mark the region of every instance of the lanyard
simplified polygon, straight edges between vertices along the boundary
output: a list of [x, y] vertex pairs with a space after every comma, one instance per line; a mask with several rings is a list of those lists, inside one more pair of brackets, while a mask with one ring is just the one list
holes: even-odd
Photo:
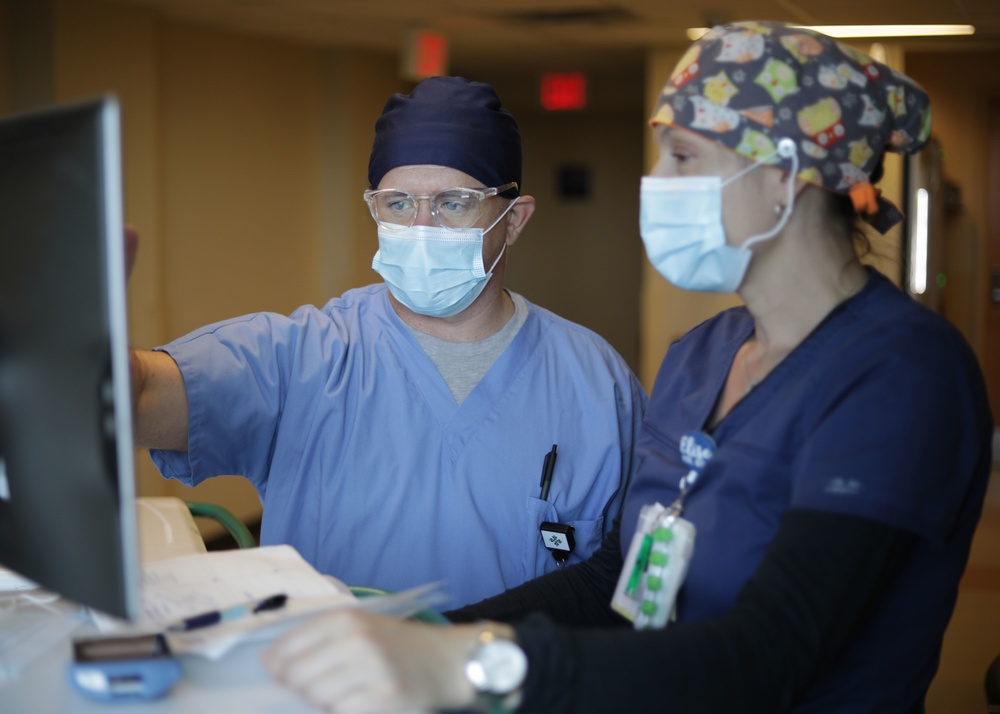
[[673, 606], [674, 599], [686, 573], [688, 562], [692, 554], [695, 530], [693, 525], [682, 517], [686, 498], [696, 484], [702, 471], [715, 452], [716, 445], [709, 435], [702, 432], [691, 432], [684, 435], [679, 442], [679, 450], [683, 461], [689, 468], [688, 473], [680, 479], [678, 497], [666, 508], [659, 503], [644, 505], [611, 603], [613, 608], [635, 623], [637, 628], [643, 629], [649, 626], [662, 627]]
[[701, 472], [714, 454], [716, 447], [714, 440], [706, 433], [698, 431], [686, 433], [679, 441], [679, 449], [681, 457], [690, 470], [680, 479], [678, 496], [667, 509], [667, 523], [672, 522], [683, 513], [685, 499], [697, 482]]

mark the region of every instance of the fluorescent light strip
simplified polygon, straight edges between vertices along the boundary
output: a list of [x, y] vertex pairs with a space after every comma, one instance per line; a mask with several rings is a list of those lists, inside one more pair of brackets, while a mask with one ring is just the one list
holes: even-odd
[[912, 294], [919, 295], [926, 291], [927, 281], [928, 241], [928, 193], [926, 189], [921, 188], [916, 191], [915, 198], [915, 217], [911, 240], [910, 289]]
[[[940, 24], [938, 25], [831, 25], [799, 26], [809, 29], [837, 38], [872, 38], [905, 37], [949, 36], [973, 35], [975, 31], [974, 25], [948, 25]], [[689, 39], [695, 41], [708, 32], [710, 28], [690, 28], [686, 31]]]

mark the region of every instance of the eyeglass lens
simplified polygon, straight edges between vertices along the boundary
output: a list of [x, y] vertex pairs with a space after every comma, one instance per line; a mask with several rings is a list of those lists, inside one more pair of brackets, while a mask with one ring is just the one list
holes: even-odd
[[404, 191], [391, 191], [384, 193], [376, 193], [372, 198], [372, 204], [377, 222], [406, 226], [412, 225], [418, 214], [420, 200], [428, 200], [432, 214], [442, 227], [453, 228], [467, 228], [474, 224], [481, 214], [484, 196], [480, 193], [462, 189], [450, 189], [429, 197], [423, 196], [416, 197]]

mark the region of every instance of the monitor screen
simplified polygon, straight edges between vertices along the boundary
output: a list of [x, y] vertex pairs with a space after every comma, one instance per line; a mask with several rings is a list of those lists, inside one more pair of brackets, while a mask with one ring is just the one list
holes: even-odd
[[0, 564], [75, 602], [132, 620], [139, 610], [139, 582], [127, 330], [118, 102], [109, 97], [0, 118]]

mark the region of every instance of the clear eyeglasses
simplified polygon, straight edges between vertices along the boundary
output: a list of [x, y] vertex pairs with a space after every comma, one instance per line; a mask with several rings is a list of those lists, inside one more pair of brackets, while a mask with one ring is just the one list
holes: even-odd
[[372, 217], [382, 228], [392, 231], [400, 231], [411, 227], [417, 218], [420, 201], [427, 201], [432, 215], [439, 225], [446, 229], [459, 230], [473, 226], [482, 214], [487, 199], [518, 186], [515, 181], [502, 186], [482, 189], [474, 189], [458, 187], [445, 190], [432, 195], [414, 195], [405, 191], [391, 188], [365, 191], [363, 197], [369, 207]]

